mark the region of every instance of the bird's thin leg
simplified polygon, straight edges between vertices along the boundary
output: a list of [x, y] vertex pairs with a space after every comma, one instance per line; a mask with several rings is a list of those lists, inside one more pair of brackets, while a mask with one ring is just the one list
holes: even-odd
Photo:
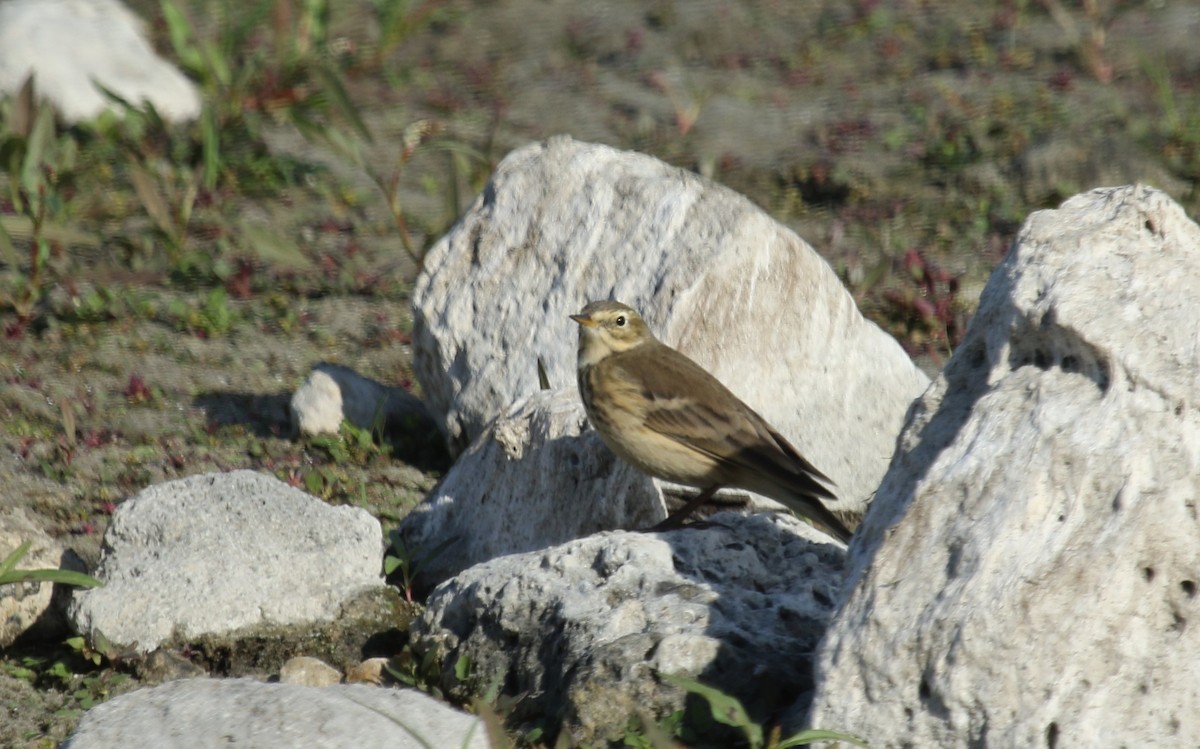
[[713, 485], [691, 498], [680, 508], [659, 523], [646, 529], [645, 532], [658, 532], [677, 529], [684, 526], [684, 521], [699, 507], [711, 499], [721, 486]]

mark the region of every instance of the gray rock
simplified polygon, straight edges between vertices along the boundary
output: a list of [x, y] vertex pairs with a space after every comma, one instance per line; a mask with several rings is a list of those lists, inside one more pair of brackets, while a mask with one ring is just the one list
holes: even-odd
[[294, 428], [306, 435], [336, 434], [343, 419], [362, 429], [370, 429], [391, 424], [398, 427], [408, 421], [429, 421], [429, 414], [419, 399], [401, 388], [387, 386], [364, 376], [345, 366], [323, 362], [315, 365], [303, 384], [294, 394], [290, 402], [290, 412]]
[[378, 521], [362, 509], [330, 506], [271, 477], [248, 470], [228, 473], [201, 475], [153, 486], [118, 507], [104, 536], [104, 547], [96, 575], [106, 586], [77, 593], [69, 611], [75, 629], [88, 635], [100, 630], [110, 641], [146, 652], [174, 639], [228, 633], [257, 625], [280, 625], [327, 620], [336, 615], [340, 606], [370, 587], [381, 586], [382, 534]]
[[[294, 431], [304, 435], [336, 434], [345, 416], [343, 405], [343, 389], [333, 375], [318, 364], [310, 373], [293, 395], [288, 406]], [[373, 381], [355, 376], [352, 381], [361, 387], [351, 391], [367, 398], [358, 397], [360, 412], [364, 410], [363, 400], [367, 402], [371, 408], [370, 418], [381, 411], [386, 397], [374, 388], [364, 386]]]
[[107, 109], [120, 113], [121, 109], [110, 102], [95, 84], [100, 84], [136, 106], [148, 101], [166, 121], [185, 121], [198, 117], [202, 101], [192, 81], [156, 54], [147, 39], [142, 20], [117, 0], [8, 0], [0, 4], [0, 95], [16, 93], [32, 73], [38, 94], [52, 101], [64, 119], [71, 122], [94, 118]]
[[850, 595], [832, 625], [820, 655], [812, 723], [865, 736], [873, 747], [1200, 746], [1200, 663], [1190, 655], [1200, 650], [1200, 598], [1200, 524], [1196, 519], [1200, 470], [1200, 301], [1200, 229], [1165, 194], [1141, 185], [1092, 191], [1029, 217], [1007, 259], [992, 275], [967, 336], [929, 392], [919, 401], [900, 441], [897, 456], [851, 547]]
[[383, 683], [385, 679], [389, 677], [388, 670], [392, 664], [392, 658], [375, 657], [364, 660], [346, 670], [345, 683], [367, 683], [379, 685]]
[[242, 680], [193, 679], [173, 682], [118, 697], [88, 711], [63, 749], [124, 749], [128, 747], [199, 749], [243, 746], [258, 749], [426, 749], [430, 747], [488, 749], [485, 731], [477, 718], [455, 710], [419, 692], [358, 685], [313, 687]]
[[331, 686], [341, 681], [342, 675], [338, 670], [317, 658], [309, 656], [298, 656], [288, 660], [280, 669], [279, 678], [279, 683], [319, 687]]
[[[19, 637], [28, 632], [33, 636], [48, 636], [66, 629], [60, 600], [56, 605], [53, 597], [54, 585], [47, 582], [28, 582], [0, 586], [0, 648], [9, 646]], [[60, 569], [64, 549], [53, 539], [20, 507], [0, 508], [0, 560], [4, 559], [26, 541], [32, 544], [16, 566], [16, 570]]]
[[490, 421], [539, 388], [537, 361], [543, 361], [552, 389], [570, 389], [575, 381], [576, 325], [567, 317], [592, 299], [617, 298], [639, 309], [660, 338], [697, 360], [782, 431], [815, 465], [838, 483], [842, 511], [860, 512], [885, 470], [907, 407], [928, 383], [894, 340], [864, 319], [830, 267], [806, 243], [735, 192], [646, 156], [560, 137], [514, 151], [499, 166], [485, 190], [447, 236], [430, 251], [414, 290], [414, 366], [428, 404], [457, 453], [482, 434]]
[[502, 555], [541, 549], [604, 530], [649, 527], [667, 516], [662, 501], [651, 480], [614, 456], [591, 430], [585, 432], [586, 418], [575, 390], [541, 391], [520, 402], [490, 425], [481, 438], [460, 457], [430, 498], [412, 511], [402, 522], [398, 533], [415, 566], [415, 587], [423, 592], [473, 565]]
[[[811, 656], [833, 610], [843, 574], [844, 549], [790, 515], [720, 513], [711, 527], [658, 534], [604, 533], [541, 552], [503, 557], [472, 568], [438, 588], [429, 599], [424, 616], [413, 624], [413, 644], [418, 652], [434, 651], [441, 665], [441, 687], [462, 698], [499, 683], [508, 694], [525, 696], [515, 717], [544, 717], [552, 738], [560, 723], [577, 746], [597, 746], [620, 738], [630, 717], [639, 713], [658, 719], [684, 706], [684, 692], [660, 680], [663, 673], [695, 678], [739, 697], [760, 720], [789, 704], [811, 686]], [[465, 655], [471, 672], [465, 683], [457, 681], [454, 670]]]

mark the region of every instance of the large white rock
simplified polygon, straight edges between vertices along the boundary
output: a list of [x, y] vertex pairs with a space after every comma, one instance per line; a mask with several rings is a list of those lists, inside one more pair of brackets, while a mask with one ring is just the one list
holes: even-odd
[[249, 471], [227, 473], [198, 475], [149, 487], [117, 508], [105, 533], [100, 563], [95, 574], [105, 586], [76, 593], [69, 612], [76, 630], [93, 636], [98, 630], [111, 641], [148, 652], [164, 642], [207, 634], [230, 633], [260, 624], [281, 625], [331, 620], [342, 604], [368, 588], [381, 585], [382, 531], [377, 520], [361, 508], [331, 506], [270, 476]]
[[[664, 682], [662, 675], [685, 675], [741, 698], [756, 720], [764, 721], [811, 688], [811, 656], [834, 608], [843, 576], [844, 549], [799, 520], [784, 515], [720, 513], [711, 527], [654, 534], [619, 532], [599, 534], [541, 552], [502, 557], [476, 566], [436, 589], [412, 631], [415, 650], [437, 652], [443, 690], [463, 698], [498, 684], [510, 695], [522, 694], [521, 713], [544, 719], [551, 741], [560, 726], [571, 735], [571, 746], [605, 746], [622, 738], [629, 717], [640, 714], [659, 720], [684, 705], [684, 692]], [[470, 662], [470, 676], [464, 684], [455, 676], [459, 662]]]
[[95, 85], [102, 85], [134, 105], [149, 101], [166, 121], [194, 120], [199, 114], [202, 102], [194, 84], [169, 63], [158, 56], [147, 41], [143, 21], [117, 0], [8, 0], [0, 3], [0, 95], [16, 93], [30, 74], [34, 74], [37, 93], [53, 102], [64, 120], [72, 122], [94, 118], [106, 109], [121, 112]]
[[559, 137], [512, 152], [499, 166], [485, 190], [449, 234], [429, 252], [414, 291], [414, 367], [430, 409], [442, 423], [455, 452], [466, 448], [496, 416], [539, 388], [537, 361], [543, 361], [552, 388], [571, 388], [575, 382], [576, 324], [568, 318], [589, 300], [615, 298], [637, 307], [660, 338], [697, 360], [781, 430], [820, 469], [836, 481], [844, 510], [860, 511], [886, 469], [908, 405], [928, 383], [894, 340], [864, 318], [832, 270], [805, 242], [737, 193], [647, 156]]
[[812, 723], [862, 735], [875, 747], [999, 747], [1200, 746], [1200, 597], [1200, 525], [1196, 510], [1200, 490], [1200, 229], [1162, 192], [1137, 186], [1092, 191], [1029, 217], [1007, 259], [992, 275], [965, 340], [913, 413], [894, 462], [851, 547], [850, 594], [822, 646]]
[[154, 747], [158, 749], [225, 749], [232, 746], [259, 749], [424, 749], [431, 747], [461, 749], [489, 749], [485, 729], [477, 717], [464, 714], [420, 692], [359, 685], [337, 685], [322, 687], [264, 683], [241, 679], [187, 679], [121, 695], [88, 711], [62, 749], [126, 749], [130, 747]]

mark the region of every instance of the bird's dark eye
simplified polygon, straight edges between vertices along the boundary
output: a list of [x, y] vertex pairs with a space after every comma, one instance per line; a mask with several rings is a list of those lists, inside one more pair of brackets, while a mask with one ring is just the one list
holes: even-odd
[[624, 327], [626, 323], [626, 318], [622, 315], [616, 318], [615, 322], [618, 327]]

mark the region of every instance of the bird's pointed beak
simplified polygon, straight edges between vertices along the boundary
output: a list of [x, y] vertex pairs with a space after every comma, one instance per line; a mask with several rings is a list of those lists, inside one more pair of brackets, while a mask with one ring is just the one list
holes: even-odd
[[596, 321], [587, 315], [581, 314], [570, 315], [570, 318], [580, 325], [586, 328], [592, 328], [596, 326]]

